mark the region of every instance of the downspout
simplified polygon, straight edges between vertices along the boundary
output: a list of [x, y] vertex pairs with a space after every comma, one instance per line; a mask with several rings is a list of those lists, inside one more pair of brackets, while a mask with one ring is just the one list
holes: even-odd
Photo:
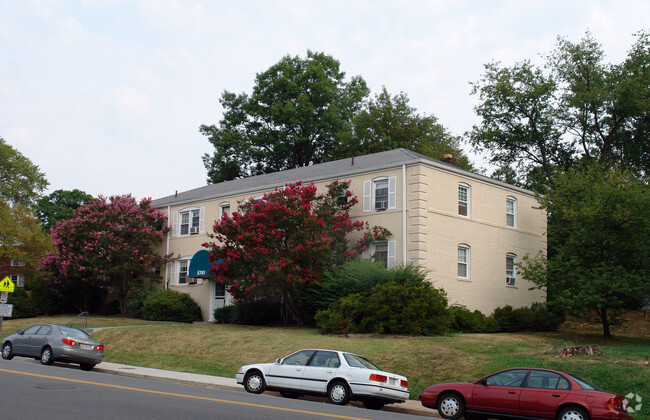
[[[165, 286], [165, 290], [169, 289], [168, 288], [168, 286], [170, 267], [170, 262], [166, 263]], [[166, 251], [165, 255], [169, 255], [170, 239], [170, 235], [172, 231], [171, 230], [167, 232], [166, 245]], [[169, 217], [171, 217], [171, 207], [172, 206], [168, 205], [167, 212], [168, 217], [168, 221], [169, 221]], [[172, 224], [172, 228], [173, 230], [173, 226]]]
[[407, 250], [407, 215], [407, 207], [406, 200], [407, 196], [406, 191], [406, 165], [402, 165], [402, 189], [403, 195], [402, 199], [403, 203], [402, 216], [402, 235], [403, 251], [403, 255], [402, 264], [404, 265], [406, 264]]

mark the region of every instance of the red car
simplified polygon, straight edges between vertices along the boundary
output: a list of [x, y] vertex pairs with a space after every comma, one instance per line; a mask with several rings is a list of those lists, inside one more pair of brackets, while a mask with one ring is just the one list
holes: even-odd
[[600, 390], [593, 385], [573, 375], [558, 371], [541, 369], [517, 368], [497, 372], [473, 382], [437, 384], [426, 388], [419, 398], [423, 406], [437, 410], [443, 419], [457, 419], [474, 415], [481, 417], [498, 417], [570, 420], [581, 420], [614, 419], [633, 420], [632, 416], [627, 413], [627, 401], [623, 395]]

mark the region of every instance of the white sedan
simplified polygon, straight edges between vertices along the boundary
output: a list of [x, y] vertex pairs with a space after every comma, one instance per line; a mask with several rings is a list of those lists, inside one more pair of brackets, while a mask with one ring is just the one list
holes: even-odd
[[247, 392], [259, 394], [267, 390], [279, 391], [284, 397], [295, 398], [304, 395], [316, 395], [327, 396], [332, 404], [345, 405], [351, 400], [363, 402], [365, 407], [371, 409], [380, 409], [386, 404], [405, 402], [409, 398], [408, 383], [406, 377], [381, 370], [363, 356], [335, 350], [305, 349], [291, 354], [272, 363], [265, 363], [246, 365], [240, 368], [236, 375], [237, 383], [242, 384]]

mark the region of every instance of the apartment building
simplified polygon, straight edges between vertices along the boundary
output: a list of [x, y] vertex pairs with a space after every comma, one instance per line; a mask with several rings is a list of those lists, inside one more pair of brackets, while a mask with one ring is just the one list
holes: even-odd
[[206, 242], [214, 224], [223, 214], [233, 212], [241, 201], [259, 198], [265, 193], [289, 183], [315, 184], [319, 190], [334, 180], [350, 181], [350, 191], [359, 197], [359, 203], [349, 211], [352, 218], [388, 228], [393, 235], [386, 241], [373, 243], [368, 253], [386, 261], [388, 266], [410, 262], [423, 266], [433, 286], [446, 290], [450, 304], [457, 304], [489, 315], [495, 308], [507, 305], [515, 307], [526, 306], [547, 299], [543, 290], [530, 290], [533, 285], [516, 273], [516, 263], [527, 254], [533, 255], [546, 250], [546, 216], [543, 210], [535, 208], [538, 204], [533, 192], [455, 167], [452, 159], [444, 162], [404, 149], [390, 151], [334, 161], [301, 168], [208, 185], [155, 200], [152, 205], [165, 212], [172, 223], [172, 230], [158, 252], [173, 253], [175, 259], [162, 269], [165, 287], [188, 293], [201, 307], [204, 320], [212, 320], [215, 308], [230, 304], [230, 298], [222, 286], [206, 276], [206, 251], [201, 245]]

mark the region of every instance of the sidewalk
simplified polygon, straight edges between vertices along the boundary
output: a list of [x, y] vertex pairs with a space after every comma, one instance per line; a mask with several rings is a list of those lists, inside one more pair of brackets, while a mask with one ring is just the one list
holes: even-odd
[[[243, 386], [237, 384], [235, 379], [208, 375], [179, 372], [104, 362], [103, 362], [95, 366], [94, 370], [100, 372], [124, 376], [157, 380], [218, 389], [227, 389], [245, 392]], [[391, 404], [384, 407], [383, 410], [416, 415], [432, 417], [438, 417], [437, 411], [425, 408], [421, 404], [418, 400], [409, 400], [402, 404]]]

